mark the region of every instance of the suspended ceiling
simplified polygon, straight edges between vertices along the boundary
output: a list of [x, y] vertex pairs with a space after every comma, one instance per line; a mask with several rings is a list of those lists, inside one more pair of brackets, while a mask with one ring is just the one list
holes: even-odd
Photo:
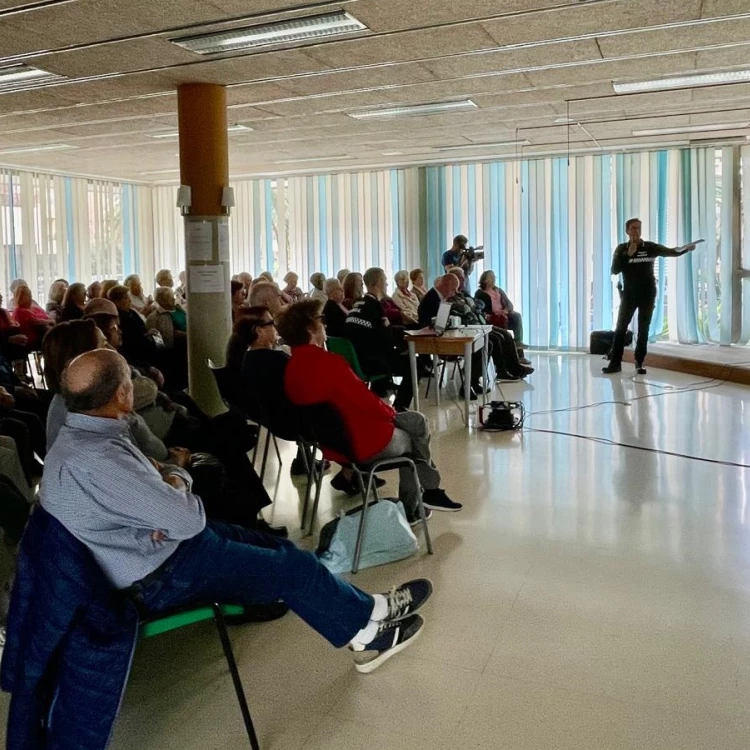
[[[0, 0], [0, 67], [22, 63], [60, 76], [50, 82], [0, 94], [0, 161], [2, 165], [148, 182], [177, 181], [177, 141], [153, 137], [176, 129], [176, 86], [190, 81], [227, 84], [230, 121], [252, 129], [230, 136], [230, 165], [232, 176], [349, 170], [411, 164], [440, 163], [565, 152], [579, 152], [721, 140], [736, 143], [750, 135], [750, 82], [623, 95], [614, 93], [614, 83], [750, 68], [750, 0], [350, 0], [301, 4], [295, 0]], [[184, 35], [299, 18], [343, 9], [368, 27], [357, 33], [204, 58], [169, 41]], [[469, 99], [477, 106], [469, 111], [377, 121], [357, 120], [348, 114], [361, 110]], [[635, 136], [639, 130], [691, 127], [690, 134]], [[716, 132], [710, 127], [730, 123], [738, 128]]]

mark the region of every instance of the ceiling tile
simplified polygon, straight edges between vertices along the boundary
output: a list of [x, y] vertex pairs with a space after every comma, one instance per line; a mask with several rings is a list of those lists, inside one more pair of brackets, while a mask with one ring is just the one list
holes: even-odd
[[516, 44], [576, 36], [623, 29], [645, 27], [699, 18], [701, 0], [632, 0], [630, 1], [587, 5], [524, 15], [482, 24], [499, 45]]
[[421, 64], [440, 78], [456, 77], [509, 70], [518, 70], [523, 68], [602, 59], [595, 39], [574, 42], [556, 43], [525, 49], [485, 52], [474, 54], [469, 53], [427, 61]]
[[[746, 20], [739, 20], [706, 23], [682, 29], [677, 34], [673, 28], [598, 38], [598, 42], [604, 57], [642, 54], [649, 50], [678, 50], [747, 41], [750, 37], [750, 17]], [[746, 7], [750, 13], [750, 2]]]
[[197, 55], [181, 48], [160, 37], [147, 38], [58, 53], [35, 58], [33, 64], [51, 72], [71, 77], [84, 77], [110, 73], [144, 70], [178, 64], [196, 62]]
[[471, 24], [460, 27], [460, 32], [455, 28], [441, 28], [408, 32], [392, 35], [365, 37], [355, 40], [328, 43], [323, 45], [307, 48], [308, 54], [321, 61], [331, 68], [402, 61], [411, 61], [435, 56], [438, 51], [442, 55], [477, 49], [494, 47], [493, 38], [478, 24]]

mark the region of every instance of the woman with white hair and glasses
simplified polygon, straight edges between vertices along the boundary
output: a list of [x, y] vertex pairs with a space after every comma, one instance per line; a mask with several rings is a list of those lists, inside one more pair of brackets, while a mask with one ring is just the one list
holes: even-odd
[[410, 276], [408, 272], [404, 270], [400, 270], [395, 274], [394, 279], [396, 285], [396, 289], [392, 296], [392, 300], [401, 312], [404, 323], [408, 325], [418, 323], [419, 314], [418, 316], [419, 300], [416, 294], [409, 289]]

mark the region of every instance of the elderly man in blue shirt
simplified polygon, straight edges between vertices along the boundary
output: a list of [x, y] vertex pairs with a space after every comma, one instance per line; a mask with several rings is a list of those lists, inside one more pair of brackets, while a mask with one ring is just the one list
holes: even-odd
[[149, 461], [132, 443], [125, 418], [132, 410], [132, 381], [126, 360], [112, 350], [95, 350], [73, 359], [63, 376], [63, 394], [69, 414], [46, 460], [40, 496], [42, 506], [88, 548], [114, 587], [128, 591], [152, 615], [174, 607], [215, 601], [246, 605], [265, 604], [280, 600], [337, 648], [346, 645], [354, 652], [355, 666], [359, 672], [370, 672], [412, 643], [420, 633], [425, 620], [417, 612], [431, 595], [432, 585], [425, 579], [408, 582], [384, 594], [369, 595], [331, 574], [312, 553], [301, 550], [289, 541], [232, 525], [207, 523], [201, 499], [191, 492], [190, 478], [180, 470]]

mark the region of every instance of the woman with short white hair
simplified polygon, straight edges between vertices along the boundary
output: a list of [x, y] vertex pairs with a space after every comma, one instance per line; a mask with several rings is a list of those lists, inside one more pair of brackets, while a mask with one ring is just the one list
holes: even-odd
[[419, 317], [418, 313], [419, 301], [415, 293], [409, 289], [409, 273], [404, 270], [400, 270], [395, 274], [394, 279], [396, 285], [396, 289], [392, 296], [392, 300], [401, 312], [404, 322], [408, 325], [417, 323]]

